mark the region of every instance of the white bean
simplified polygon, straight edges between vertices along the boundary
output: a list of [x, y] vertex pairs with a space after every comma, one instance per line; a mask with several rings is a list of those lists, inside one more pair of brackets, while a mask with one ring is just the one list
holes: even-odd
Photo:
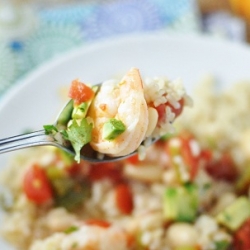
[[185, 246], [193, 246], [197, 244], [198, 240], [198, 233], [194, 226], [191, 225], [187, 223], [174, 223], [176, 224], [172, 224], [168, 229], [166, 235], [167, 241], [173, 248]]

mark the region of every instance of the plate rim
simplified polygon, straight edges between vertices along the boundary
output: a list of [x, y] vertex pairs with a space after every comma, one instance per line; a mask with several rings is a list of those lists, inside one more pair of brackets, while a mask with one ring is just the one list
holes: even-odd
[[187, 42], [193, 42], [213, 45], [227, 47], [234, 49], [244, 50], [250, 54], [250, 47], [248, 44], [225, 39], [220, 37], [214, 37], [207, 34], [202, 33], [198, 34], [186, 34], [175, 32], [171, 33], [159, 31], [155, 32], [141, 33], [120, 35], [113, 37], [106, 38], [94, 41], [91, 43], [88, 42], [78, 47], [74, 48], [59, 55], [60, 54], [55, 55], [55, 56], [39, 65], [12, 84], [0, 97], [0, 113], [3, 106], [15, 96], [18, 92], [20, 90], [27, 85], [34, 79], [40, 75], [43, 75], [48, 70], [53, 67], [56, 67], [61, 64], [75, 57], [80, 54], [88, 53], [97, 49], [102, 49], [113, 45], [122, 44], [126, 42], [142, 41], [146, 39], [155, 40], [168, 40], [177, 41], [184, 40]]

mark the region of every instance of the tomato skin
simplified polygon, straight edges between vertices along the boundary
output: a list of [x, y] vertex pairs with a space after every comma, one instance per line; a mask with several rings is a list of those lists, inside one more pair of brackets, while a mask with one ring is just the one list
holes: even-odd
[[45, 203], [49, 201], [53, 198], [53, 194], [51, 186], [47, 177], [44, 169], [43, 169], [37, 165], [33, 165], [32, 167], [28, 169], [24, 176], [23, 183], [23, 188], [24, 192], [29, 200], [30, 200], [37, 204], [41, 204]]
[[177, 118], [182, 112], [184, 105], [184, 99], [182, 98], [179, 102], [180, 106], [179, 108], [175, 108], [170, 104], [169, 103], [161, 104], [158, 106], [154, 108], [157, 110], [158, 116], [159, 117], [158, 120], [160, 122], [164, 122], [166, 118], [166, 107], [168, 106], [175, 115], [175, 118]]
[[87, 170], [88, 165], [83, 161], [82, 161], [79, 163], [75, 162], [69, 166], [66, 167], [66, 171], [69, 176], [74, 177], [79, 177], [85, 175], [85, 173]]
[[234, 240], [233, 245], [234, 243], [234, 249], [237, 250], [249, 250], [250, 248], [250, 218], [247, 220], [246, 220], [244, 224], [238, 229], [234, 235]]
[[166, 104], [161, 104], [158, 106], [154, 108], [157, 110], [158, 115], [159, 119], [158, 117], [158, 122], [163, 122], [165, 120], [166, 116], [165, 110], [166, 106]]
[[104, 220], [98, 219], [89, 219], [85, 221], [84, 220], [84, 224], [89, 225], [98, 226], [103, 228], [107, 228], [111, 226], [111, 223], [108, 222]]
[[76, 162], [77, 163], [72, 164], [70, 167], [66, 168], [67, 173], [71, 176], [73, 177], [75, 176], [79, 176], [81, 173], [81, 165]]
[[228, 181], [228, 182], [232, 182], [236, 180], [238, 176], [238, 172], [235, 164], [233, 161], [232, 157], [227, 153], [223, 153], [220, 159], [216, 160], [211, 160], [211, 161], [206, 163], [205, 168], [208, 174], [214, 178], [214, 179]]
[[184, 99], [183, 98], [179, 101], [180, 107], [179, 108], [175, 108], [170, 104], [167, 105], [171, 108], [171, 109], [174, 114], [175, 114], [175, 119], [177, 117], [182, 113], [184, 105]]
[[207, 149], [203, 149], [201, 152], [201, 156], [200, 154], [202, 161], [203, 159], [206, 163], [207, 162], [211, 161], [213, 156], [213, 152], [211, 150]]
[[82, 102], [86, 102], [93, 98], [94, 94], [94, 91], [89, 87], [83, 83], [78, 80], [73, 80], [71, 84], [68, 95], [70, 98], [74, 99], [75, 103], [76, 104], [78, 105], [82, 103]]
[[108, 162], [106, 163], [97, 164], [93, 164], [90, 166], [89, 173], [89, 177], [91, 181], [98, 181], [107, 178], [114, 182], [119, 182], [122, 178], [122, 176], [121, 167], [116, 164], [118, 163], [112, 162]]
[[139, 158], [138, 154], [135, 154], [131, 156], [126, 159], [126, 161], [136, 166], [137, 166], [139, 162]]
[[[191, 182], [195, 178], [198, 172], [201, 161], [201, 155], [199, 151], [197, 155], [193, 154], [191, 146], [192, 140], [197, 144], [196, 140], [193, 135], [187, 132], [183, 132], [183, 134], [181, 134], [176, 137], [170, 138], [164, 147], [166, 152], [170, 157], [170, 162], [174, 165], [172, 166], [176, 165], [172, 162], [172, 158], [178, 155], [182, 157], [184, 163], [189, 173]], [[171, 146], [172, 140], [178, 140], [179, 144], [179, 145], [173, 147]]]
[[182, 156], [184, 161], [188, 167], [189, 168], [190, 178], [192, 180], [194, 179], [197, 174], [199, 166], [200, 160], [200, 154], [196, 156], [193, 155], [192, 151], [190, 146], [191, 140], [195, 140], [192, 136], [188, 134], [181, 137], [180, 138], [182, 144], [181, 153]]
[[133, 198], [132, 193], [128, 185], [124, 183], [125, 184], [120, 184], [115, 187], [115, 199], [116, 205], [120, 212], [124, 214], [129, 214], [132, 212], [133, 208]]

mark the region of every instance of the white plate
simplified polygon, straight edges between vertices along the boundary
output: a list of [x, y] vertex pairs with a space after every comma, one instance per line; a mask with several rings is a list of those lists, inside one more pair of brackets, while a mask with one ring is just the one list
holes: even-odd
[[[229, 84], [239, 80], [250, 79], [250, 72], [249, 68], [250, 56], [250, 49], [245, 45], [239, 44], [235, 44], [221, 40], [204, 37], [193, 36], [157, 34], [149, 34], [118, 38], [82, 47], [70, 53], [57, 58], [38, 69], [21, 82], [15, 85], [0, 101], [0, 138], [20, 133], [27, 129], [41, 129], [44, 124], [51, 123], [63, 104], [59, 94], [60, 87], [69, 85], [70, 81], [76, 78], [80, 78], [84, 81], [97, 83], [110, 78], [118, 74], [124, 74], [131, 66], [138, 67], [141, 71], [142, 75], [153, 76], [166, 76], [171, 79], [181, 77], [189, 92], [203, 74], [210, 73], [214, 74], [225, 84]], [[0, 155], [0, 167], [6, 166], [6, 161], [11, 157], [12, 153]], [[0, 241], [0, 250], [11, 250], [4, 243]]]

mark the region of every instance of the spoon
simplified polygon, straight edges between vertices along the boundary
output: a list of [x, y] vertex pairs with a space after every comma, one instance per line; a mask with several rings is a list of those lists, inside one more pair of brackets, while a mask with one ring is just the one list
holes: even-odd
[[[0, 139], [0, 154], [12, 151], [30, 147], [39, 146], [54, 146], [59, 148], [73, 155], [75, 155], [74, 149], [69, 142], [61, 138], [57, 138], [51, 134], [47, 134], [45, 129], [33, 132], [14, 136], [2, 139]], [[121, 160], [133, 155], [137, 153], [137, 151], [133, 152], [128, 155], [116, 157], [110, 157], [105, 155], [101, 159], [99, 153], [93, 150], [89, 144], [82, 147], [80, 158], [81, 156], [81, 159], [89, 162], [98, 163], [109, 162]], [[70, 117], [73, 109], [73, 100], [71, 99], [64, 107], [58, 116], [56, 120], [55, 125], [58, 129], [65, 128]], [[157, 139], [152, 139], [151, 143], [153, 144]]]

